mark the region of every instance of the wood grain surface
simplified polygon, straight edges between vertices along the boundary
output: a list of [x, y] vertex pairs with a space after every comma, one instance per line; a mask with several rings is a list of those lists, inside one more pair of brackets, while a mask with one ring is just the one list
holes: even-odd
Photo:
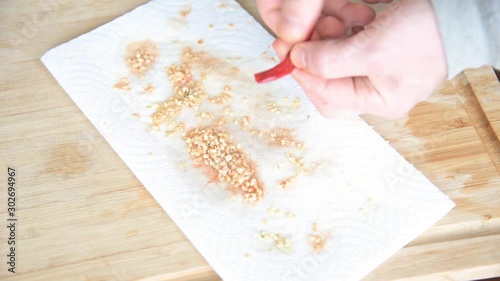
[[[1, 38], [0, 45], [2, 79], [0, 83], [0, 152], [2, 163], [1, 182], [5, 187], [7, 166], [15, 168], [18, 192], [17, 271], [15, 275], [8, 272], [4, 261], [7, 248], [7, 233], [2, 225], [0, 245], [2, 257], [0, 280], [220, 280], [216, 274], [57, 83], [38, 59], [48, 50], [95, 28], [148, 1], [145, 0], [91, 0], [79, 1], [57, 0], [38, 1], [32, 0], [5, 0], [0, 3]], [[395, 120], [364, 116], [365, 120], [457, 204], [448, 215], [400, 251], [368, 276], [366, 280], [467, 280], [500, 276], [500, 178], [499, 173], [500, 85], [491, 67], [467, 71], [453, 81], [448, 81], [426, 101], [414, 108], [407, 117]], [[241, 5], [259, 20], [254, 0], [240, 0]], [[1, 203], [6, 205], [6, 192], [0, 192]], [[6, 208], [0, 207], [2, 220], [6, 218]]]

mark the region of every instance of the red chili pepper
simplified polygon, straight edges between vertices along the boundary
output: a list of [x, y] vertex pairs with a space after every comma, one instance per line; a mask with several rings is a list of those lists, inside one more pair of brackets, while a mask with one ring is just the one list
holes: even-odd
[[[292, 63], [290, 56], [290, 51], [288, 53], [283, 61], [274, 67], [265, 71], [255, 74], [255, 79], [257, 83], [264, 83], [273, 81], [288, 75], [293, 71], [295, 67]], [[314, 32], [314, 28], [305, 40], [304, 42], [311, 40]]]

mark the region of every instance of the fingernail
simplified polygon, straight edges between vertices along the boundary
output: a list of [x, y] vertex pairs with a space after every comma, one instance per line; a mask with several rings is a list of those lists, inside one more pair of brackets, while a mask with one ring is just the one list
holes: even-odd
[[364, 30], [365, 28], [362, 26], [353, 26], [352, 29], [352, 33], [355, 34], [359, 32]]
[[306, 67], [305, 58], [305, 53], [303, 48], [299, 47], [294, 47], [296, 48], [292, 49], [291, 58], [293, 63], [295, 67], [300, 68], [304, 68]]

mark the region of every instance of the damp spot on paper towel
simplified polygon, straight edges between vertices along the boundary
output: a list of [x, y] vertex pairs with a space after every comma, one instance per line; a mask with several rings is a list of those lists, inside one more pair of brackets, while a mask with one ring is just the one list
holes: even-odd
[[78, 143], [68, 143], [66, 144], [61, 144], [53, 146], [48, 152], [49, 157], [49, 161], [45, 162], [45, 171], [48, 173], [59, 175], [64, 177], [77, 175], [82, 174], [87, 171], [88, 165], [88, 156], [81, 155], [78, 151]]
[[128, 66], [131, 72], [142, 77], [153, 65], [155, 61], [157, 56], [159, 55], [159, 51], [157, 45], [153, 41], [149, 40], [144, 40], [130, 43], [126, 49], [125, 59]]
[[214, 127], [196, 128], [187, 133], [185, 140], [188, 152], [195, 162], [202, 167], [206, 167], [215, 172], [218, 181], [227, 183], [230, 191], [241, 194], [246, 201], [251, 202], [255, 202], [261, 200], [264, 195], [264, 188], [256, 174], [255, 165], [241, 150], [237, 144], [235, 144], [230, 135], [222, 129]]

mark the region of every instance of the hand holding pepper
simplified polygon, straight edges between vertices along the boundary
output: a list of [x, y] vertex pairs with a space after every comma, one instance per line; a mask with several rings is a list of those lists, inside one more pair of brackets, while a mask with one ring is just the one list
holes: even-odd
[[[368, 113], [393, 118], [403, 116], [418, 102], [426, 99], [430, 93], [445, 79], [447, 70], [444, 52], [433, 9], [429, 0], [403, 0], [389, 7], [376, 18], [373, 9], [364, 4], [353, 4], [345, 0], [257, 0], [260, 12], [266, 24], [277, 33], [278, 37], [273, 46], [282, 59], [290, 51], [290, 58], [296, 69], [291, 74], [299, 83], [308, 97], [322, 114], [327, 117], [335, 117], [343, 114], [346, 110], [357, 114]], [[316, 32], [311, 42], [297, 43], [303, 41], [313, 26]], [[360, 26], [366, 27], [362, 30], [351, 36], [350, 29]], [[391, 2], [374, 0], [364, 2]]]

